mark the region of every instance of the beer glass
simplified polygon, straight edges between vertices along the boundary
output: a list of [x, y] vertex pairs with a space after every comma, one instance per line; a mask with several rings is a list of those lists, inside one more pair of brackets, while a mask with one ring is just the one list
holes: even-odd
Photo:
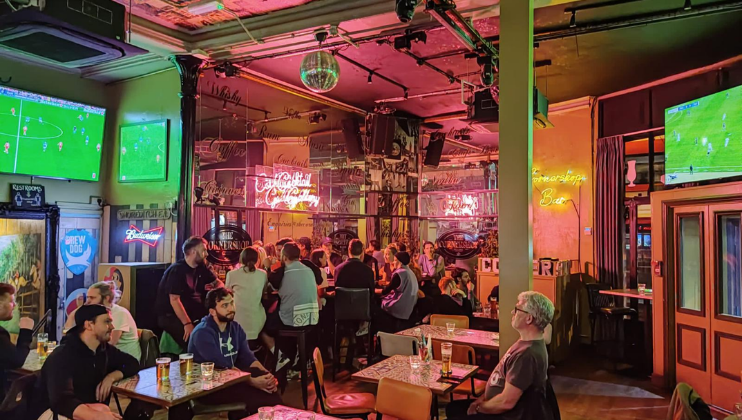
[[455, 329], [455, 323], [446, 323], [446, 326], [447, 334], [449, 337], [454, 335]]
[[214, 370], [214, 363], [212, 362], [205, 362], [200, 364], [201, 368], [202, 378], [206, 380], [211, 380], [213, 376]]
[[57, 342], [55, 341], [47, 341], [47, 354], [51, 354], [57, 346]]
[[169, 370], [171, 359], [168, 357], [165, 357], [156, 359], [157, 377], [157, 382], [165, 381], [169, 380]]
[[40, 360], [42, 361], [46, 359], [47, 355], [47, 351], [48, 333], [37, 333], [37, 352]]
[[180, 366], [180, 375], [191, 375], [193, 368], [193, 353], [186, 353], [179, 356]]
[[452, 365], [451, 361], [452, 355], [452, 343], [448, 342], [441, 343], [441, 361], [442, 359], [441, 374], [444, 376], [448, 376], [452, 374]]
[[272, 407], [261, 407], [258, 409], [259, 419], [260, 420], [273, 420], [274, 416], [274, 408]]

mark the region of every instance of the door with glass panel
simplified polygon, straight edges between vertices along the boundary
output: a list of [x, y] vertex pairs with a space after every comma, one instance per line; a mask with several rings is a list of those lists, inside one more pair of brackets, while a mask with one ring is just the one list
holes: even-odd
[[742, 369], [742, 276], [742, 202], [702, 206], [688, 206], [676, 207], [674, 217], [676, 301], [675, 319], [676, 337], [676, 382], [686, 382], [692, 385], [706, 401], [716, 406], [731, 410], [739, 398], [740, 373]]

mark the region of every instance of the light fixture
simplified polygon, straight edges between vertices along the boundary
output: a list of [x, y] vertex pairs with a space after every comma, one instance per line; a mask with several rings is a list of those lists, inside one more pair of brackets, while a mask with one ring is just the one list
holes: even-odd
[[413, 19], [415, 11], [415, 7], [417, 6], [418, 0], [396, 0], [395, 11], [400, 22], [404, 23], [408, 23]]
[[372, 78], [373, 74], [374, 73], [369, 73], [368, 76], [367, 80], [367, 84], [372, 84], [373, 82]]
[[[575, 28], [576, 26], [576, 10], [572, 10], [570, 19], [569, 23], [569, 27], [571, 28]], [[686, 0], [688, 1], [690, 0]]]
[[186, 7], [189, 14], [196, 15], [204, 15], [215, 11], [219, 11], [224, 10], [224, 6], [220, 0], [204, 0], [192, 4]]
[[236, 76], [238, 72], [238, 68], [228, 61], [214, 67], [214, 71], [216, 78], [227, 78]]
[[327, 117], [327, 115], [323, 113], [319, 112], [318, 112], [311, 114], [308, 119], [310, 125], [315, 125], [320, 123], [320, 121], [326, 121]]
[[317, 51], [307, 55], [303, 60], [300, 69], [300, 75], [302, 83], [310, 90], [316, 93], [322, 93], [327, 92], [335, 88], [339, 80], [340, 74], [340, 67], [335, 57], [329, 53], [322, 51]]
[[690, 10], [691, 10], [692, 6], [691, 0], [685, 0], [684, 6], [683, 9], [687, 11]]

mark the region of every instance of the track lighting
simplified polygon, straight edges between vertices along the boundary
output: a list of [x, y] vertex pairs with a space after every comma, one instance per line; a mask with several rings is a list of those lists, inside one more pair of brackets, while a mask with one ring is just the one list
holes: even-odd
[[413, 19], [415, 11], [415, 7], [417, 6], [418, 0], [396, 0], [395, 11], [400, 22], [404, 23], [408, 23]]
[[367, 82], [368, 84], [372, 84], [373, 82], [372, 78], [373, 74], [374, 73], [369, 73], [368, 75]]
[[687, 11], [692, 9], [692, 5], [691, 0], [685, 0], [684, 6], [683, 9]]
[[[569, 26], [570, 28], [574, 28], [577, 26], [576, 23], [576, 10], [573, 10], [571, 13], [570, 21], [569, 22]], [[688, 2], [691, 0], [687, 0]]]

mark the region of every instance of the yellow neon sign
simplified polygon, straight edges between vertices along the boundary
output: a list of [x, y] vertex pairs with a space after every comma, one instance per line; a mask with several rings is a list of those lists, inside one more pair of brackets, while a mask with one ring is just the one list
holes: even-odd
[[[581, 185], [588, 178], [584, 175], [578, 174], [573, 174], [571, 170], [567, 170], [566, 173], [555, 175], [547, 175], [542, 173], [537, 169], [533, 169], [532, 174], [532, 182], [535, 184], [554, 184], [558, 183], [563, 184]], [[554, 205], [563, 205], [567, 203], [569, 199], [558, 194], [553, 187], [550, 186], [540, 191], [541, 197], [538, 204], [542, 207], [546, 207]]]

